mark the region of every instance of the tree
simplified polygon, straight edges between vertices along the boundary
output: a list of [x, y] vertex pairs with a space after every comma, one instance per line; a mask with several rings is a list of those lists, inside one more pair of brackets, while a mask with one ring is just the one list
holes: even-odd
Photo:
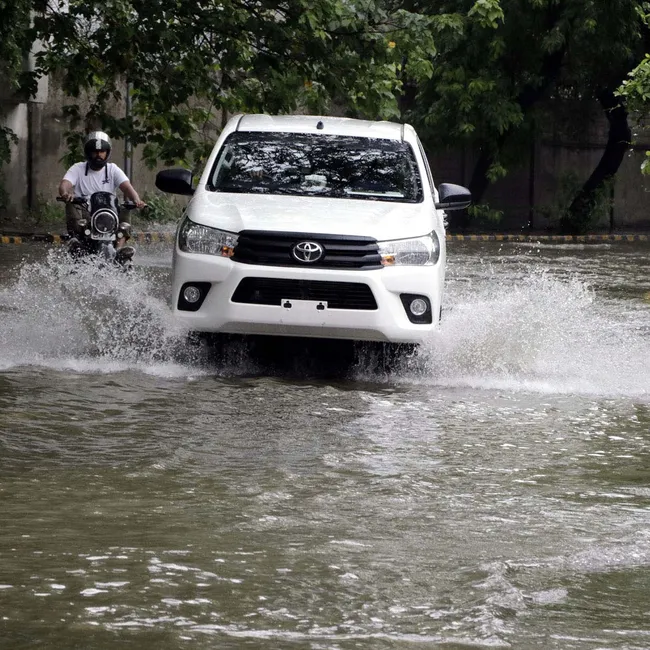
[[534, 0], [449, 0], [441, 3], [422, 2], [421, 10], [434, 9], [434, 37], [437, 49], [433, 62], [433, 73], [430, 80], [419, 88], [406, 112], [407, 116], [418, 125], [425, 136], [445, 146], [456, 146], [461, 142], [478, 152], [478, 158], [469, 183], [475, 202], [480, 202], [489, 184], [504, 176], [510, 163], [518, 159], [523, 152], [515, 146], [514, 134], [528, 127], [527, 121], [534, 106], [545, 97], [559, 76], [566, 48], [563, 32], [567, 18], [557, 3]]
[[433, 141], [450, 146], [463, 142], [479, 154], [469, 183], [475, 202], [480, 203], [489, 185], [505, 175], [509, 167], [528, 156], [528, 143], [534, 122], [543, 106], [566, 96], [598, 99], [611, 125], [609, 142], [602, 160], [568, 211], [563, 226], [570, 231], [583, 230], [587, 225], [595, 194], [618, 169], [625, 149], [627, 116], [624, 107], [613, 101], [615, 87], [640, 56], [641, 28], [638, 11], [639, 3], [627, 0], [446, 0], [437, 3], [416, 0], [416, 8], [431, 15], [436, 48], [431, 79], [411, 92], [411, 100], [405, 103], [405, 114]]
[[[31, 13], [33, 9], [33, 0], [0, 0], [0, 14], [3, 18], [0, 22], [0, 82], [6, 94], [6, 101], [13, 103], [18, 96], [28, 97], [36, 93], [36, 87], [37, 75], [24, 69], [24, 62], [30, 52], [34, 39], [34, 32], [31, 26]], [[11, 161], [11, 145], [16, 142], [16, 137], [12, 130], [4, 124], [0, 124], [0, 168]], [[0, 208], [4, 208], [6, 203], [6, 192], [0, 174]], [[6, 117], [6, 107], [0, 100], [0, 122]]]
[[[391, 46], [393, 33], [420, 34], [420, 38], [410, 37], [414, 44], [429, 38], [425, 21], [404, 11], [389, 11], [371, 0], [350, 3], [345, 0], [227, 0], [180, 0], [172, 4], [166, 0], [72, 0], [67, 8], [50, 6], [50, 11], [37, 23], [41, 33], [48, 36], [47, 50], [41, 58], [44, 71], [62, 73], [64, 91], [74, 99], [87, 92], [92, 99], [89, 110], [83, 112], [79, 102], [68, 105], [67, 112], [73, 127], [104, 125], [113, 136], [130, 138], [134, 144], [142, 144], [145, 158], [150, 164], [184, 162], [189, 165], [199, 165], [220, 126], [219, 117], [236, 112], [291, 112], [303, 108], [323, 112], [336, 101], [355, 113], [384, 118], [396, 116], [397, 64]], [[134, 107], [129, 117], [116, 117], [112, 106], [124, 98], [127, 81]], [[70, 144], [79, 144], [80, 133], [71, 133]]]
[[[71, 102], [66, 109], [70, 124], [69, 142], [74, 156], [78, 155], [83, 132], [101, 125], [113, 136], [139, 144], [149, 165], [181, 163], [199, 167], [227, 115], [237, 112], [343, 111], [351, 116], [406, 120], [414, 123], [430, 147], [469, 147], [478, 154], [469, 187], [477, 203], [482, 201], [487, 188], [528, 155], [534, 123], [553, 101], [564, 97], [598, 98], [611, 125], [609, 142], [602, 160], [566, 214], [566, 229], [585, 229], [595, 193], [617, 169], [625, 149], [627, 114], [614, 93], [623, 78], [641, 59], [647, 4], [626, 0], [280, 0], [72, 0], [48, 0], [47, 10], [36, 15], [33, 30], [24, 19], [31, 7], [29, 0], [0, 0], [13, 8], [21, 6], [23, 19], [13, 38], [21, 53], [38, 35], [44, 43], [37, 74], [57, 73]], [[133, 106], [128, 115], [117, 115], [115, 107], [128, 96]], [[627, 86], [631, 92], [642, 75], [641, 67]]]
[[[640, 119], [647, 118], [650, 108], [650, 53], [650, 7], [650, 3], [644, 1], [638, 8], [639, 19], [644, 24], [644, 37], [645, 53], [643, 58], [636, 67], [632, 69], [617, 90], [616, 95], [626, 101], [630, 109], [635, 112]], [[647, 151], [645, 159], [641, 167], [643, 173], [650, 174], [650, 151]]]
[[559, 84], [558, 93], [576, 98], [593, 98], [598, 102], [608, 123], [608, 139], [601, 158], [562, 216], [560, 222], [561, 233], [582, 234], [588, 230], [599, 196], [616, 174], [631, 144], [632, 135], [625, 101], [615, 93], [626, 75], [642, 59], [645, 31], [639, 12], [640, 3], [629, 0], [612, 0], [607, 3], [590, 3], [585, 12], [586, 21], [574, 36], [574, 50], [569, 53], [569, 64]]

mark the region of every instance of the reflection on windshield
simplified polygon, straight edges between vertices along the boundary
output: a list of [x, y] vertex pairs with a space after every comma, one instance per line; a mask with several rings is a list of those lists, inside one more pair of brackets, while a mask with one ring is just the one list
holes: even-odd
[[212, 191], [317, 196], [408, 202], [418, 202], [422, 200], [421, 182], [414, 154], [409, 145], [398, 141], [345, 136], [284, 133], [258, 133], [239, 132], [229, 135], [218, 156], [212, 172], [209, 187]]

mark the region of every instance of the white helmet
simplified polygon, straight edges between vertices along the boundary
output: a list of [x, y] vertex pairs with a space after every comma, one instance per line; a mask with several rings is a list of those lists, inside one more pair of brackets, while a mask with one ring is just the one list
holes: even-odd
[[[109, 136], [104, 132], [96, 131], [89, 134], [86, 139], [84, 145], [84, 151], [85, 157], [92, 170], [99, 170], [103, 168], [110, 158], [112, 147]], [[92, 155], [96, 151], [106, 151], [108, 156], [103, 160]]]

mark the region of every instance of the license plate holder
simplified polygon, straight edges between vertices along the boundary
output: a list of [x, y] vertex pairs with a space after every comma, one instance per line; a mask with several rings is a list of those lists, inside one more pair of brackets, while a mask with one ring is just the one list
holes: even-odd
[[282, 299], [280, 304], [282, 311], [281, 322], [289, 324], [323, 324], [327, 319], [328, 305], [327, 301], [304, 300], [288, 299]]

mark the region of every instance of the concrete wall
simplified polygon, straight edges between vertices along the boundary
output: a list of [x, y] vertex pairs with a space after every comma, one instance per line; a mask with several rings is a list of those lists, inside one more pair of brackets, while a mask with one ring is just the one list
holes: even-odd
[[[8, 209], [0, 216], [0, 220], [5, 230], [19, 230], [26, 214], [44, 201], [54, 201], [58, 193], [58, 186], [67, 168], [63, 160], [68, 150], [65, 139], [66, 123], [62, 108], [73, 101], [64, 95], [59, 84], [51, 80], [45, 101], [33, 101], [17, 104], [5, 100], [2, 107], [6, 117], [0, 119], [7, 126], [13, 130], [19, 141], [12, 148], [12, 161], [0, 170], [4, 177], [4, 184], [9, 194]], [[131, 180], [140, 194], [157, 193], [154, 182], [156, 170], [149, 170], [141, 160], [136, 149], [133, 158]], [[111, 160], [124, 169], [124, 141], [114, 140]], [[125, 111], [124, 104], [115, 104], [115, 115]], [[90, 103], [82, 98], [74, 101], [86, 106]]]
[[[597, 103], [568, 102], [553, 104], [553, 118], [537, 125], [534, 141], [530, 143], [530, 154], [527, 161], [519, 168], [511, 168], [507, 177], [490, 186], [482, 202], [503, 211], [503, 218], [497, 223], [482, 222], [473, 225], [472, 229], [517, 231], [526, 229], [551, 230], [557, 228], [560, 208], [567, 206], [571, 196], [589, 177], [601, 158], [607, 141], [608, 121]], [[650, 176], [643, 175], [640, 170], [645, 157], [645, 151], [650, 149], [650, 123], [632, 123], [635, 143], [628, 152], [608, 192], [603, 197], [593, 231], [644, 229], [650, 231]], [[475, 158], [466, 152], [455, 152], [439, 158], [432, 156], [433, 168], [445, 172], [444, 180], [464, 184], [469, 184]]]
[[[5, 216], [17, 221], [32, 206], [31, 195], [31, 188], [34, 181], [34, 159], [33, 138], [35, 134], [32, 127], [34, 112], [47, 104], [50, 98], [50, 87], [49, 78], [44, 77], [39, 80], [36, 95], [28, 102], [23, 102], [4, 85], [0, 84], [0, 123], [10, 128], [17, 138], [17, 142], [11, 146], [11, 163], [0, 168], [5, 188], [8, 193], [7, 208]], [[33, 66], [33, 54], [26, 61], [27, 66]]]
[[[34, 139], [34, 164], [35, 180], [33, 188], [33, 198], [55, 196], [60, 181], [66, 170], [66, 166], [61, 160], [67, 152], [65, 137], [66, 127], [62, 109], [65, 104], [70, 102], [57, 85], [51, 84], [49, 102], [35, 107], [33, 114], [33, 132], [37, 135]], [[131, 180], [140, 194], [154, 190], [155, 171], [148, 170], [135, 150]], [[124, 150], [124, 141], [114, 139], [111, 161], [125, 169]], [[114, 106], [115, 114], [125, 114], [125, 105], [121, 103]], [[82, 100], [82, 105], [89, 103]]]
[[614, 193], [614, 223], [617, 228], [630, 230], [643, 228], [645, 230], [650, 230], [650, 176], [640, 174], [639, 169], [645, 158], [645, 147], [640, 149], [636, 148], [627, 155], [617, 176]]
[[26, 189], [28, 185], [29, 170], [28, 151], [28, 142], [29, 104], [24, 103], [10, 105], [5, 108], [6, 114], [2, 121], [4, 125], [11, 129], [17, 138], [17, 143], [11, 146], [11, 163], [0, 168], [5, 189], [7, 193], [7, 216], [15, 220], [24, 211], [28, 208], [27, 195]]

